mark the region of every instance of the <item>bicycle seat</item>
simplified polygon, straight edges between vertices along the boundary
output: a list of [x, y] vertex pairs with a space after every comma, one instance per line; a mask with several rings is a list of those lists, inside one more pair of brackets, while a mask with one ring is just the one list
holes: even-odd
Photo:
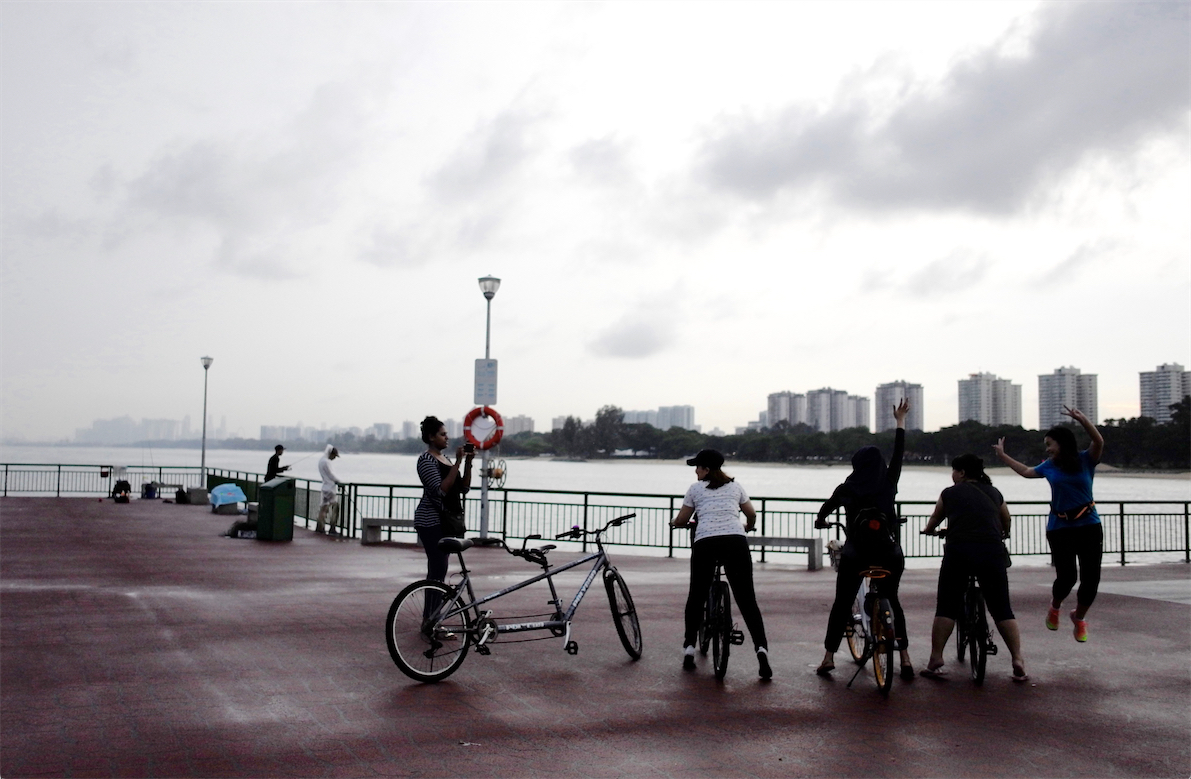
[[860, 573], [863, 577], [871, 579], [879, 579], [887, 577], [890, 573], [888, 570], [880, 567], [873, 566], [862, 570]]
[[473, 543], [472, 539], [462, 539], [451, 537], [440, 539], [439, 544], [440, 550], [450, 553], [454, 553], [461, 552], [472, 547]]

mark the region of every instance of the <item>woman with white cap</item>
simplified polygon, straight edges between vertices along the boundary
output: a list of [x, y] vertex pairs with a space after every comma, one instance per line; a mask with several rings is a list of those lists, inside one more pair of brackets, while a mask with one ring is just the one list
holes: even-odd
[[[756, 513], [745, 490], [722, 470], [725, 458], [718, 451], [706, 449], [687, 461], [687, 465], [695, 466], [698, 481], [688, 489], [679, 512], [671, 523], [674, 528], [688, 526], [697, 513], [692, 547], [690, 586], [686, 606], [683, 669], [695, 669], [695, 647], [704, 606], [717, 564], [723, 564], [732, 593], [751, 636], [757, 653], [760, 679], [768, 680], [772, 675], [767, 654], [767, 642], [762, 616], [756, 601], [752, 573], [752, 561], [745, 532], [755, 530]], [[746, 524], [740, 522], [740, 513], [745, 514]]]

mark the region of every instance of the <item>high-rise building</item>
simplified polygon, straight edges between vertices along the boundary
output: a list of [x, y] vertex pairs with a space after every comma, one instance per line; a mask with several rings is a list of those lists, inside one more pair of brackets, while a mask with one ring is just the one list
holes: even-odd
[[675, 427], [691, 430], [695, 429], [694, 417], [695, 411], [693, 406], [685, 405], [678, 406], [665, 406], [659, 407], [657, 412], [658, 418], [657, 427], [663, 431]]
[[806, 398], [804, 394], [787, 391], [769, 394], [767, 405], [767, 415], [768, 425], [772, 426], [783, 420], [791, 426], [806, 423]]
[[850, 395], [844, 390], [836, 390], [828, 387], [807, 392], [805, 398], [806, 405], [805, 423], [818, 431], [831, 432], [853, 427], [869, 427], [871, 418], [869, 397]]
[[420, 432], [416, 423], [411, 421], [405, 421], [402, 424], [401, 433], [402, 439], [420, 438]]
[[1081, 410], [1095, 425], [1098, 421], [1097, 374], [1082, 374], [1079, 368], [1071, 367], [1059, 367], [1051, 374], [1038, 375], [1039, 417], [1039, 429], [1044, 430], [1073, 420], [1063, 415], [1064, 406]]
[[970, 375], [968, 379], [958, 381], [959, 422], [973, 420], [989, 426], [1001, 425], [1021, 425], [1021, 385], [1014, 384], [1008, 379], [1002, 379], [990, 373], [976, 373]]
[[504, 435], [509, 436], [515, 435], [522, 432], [528, 432], [532, 433], [534, 429], [534, 420], [527, 416], [515, 416], [505, 418], [503, 423]]
[[567, 416], [561, 416], [552, 418], [551, 427], [552, 432], [559, 430], [564, 429]]
[[647, 424], [658, 428], [658, 414], [657, 410], [642, 411], [634, 410], [634, 411], [624, 411], [623, 423], [628, 424]]
[[1145, 417], [1149, 417], [1163, 424], [1170, 422], [1172, 418], [1169, 406], [1180, 402], [1184, 396], [1191, 394], [1191, 372], [1184, 370], [1182, 365], [1177, 363], [1159, 365], [1154, 372], [1140, 372], [1140, 414]]
[[875, 393], [875, 433], [896, 429], [896, 421], [893, 414], [894, 408], [904, 399], [909, 400], [910, 408], [906, 420], [906, 430], [923, 430], [924, 411], [923, 406], [923, 390], [921, 385], [909, 383], [902, 379], [877, 386]]

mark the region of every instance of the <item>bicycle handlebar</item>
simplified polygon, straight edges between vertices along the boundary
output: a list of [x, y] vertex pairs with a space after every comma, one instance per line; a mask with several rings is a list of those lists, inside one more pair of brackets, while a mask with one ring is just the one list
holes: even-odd
[[578, 526], [574, 526], [569, 530], [556, 535], [554, 539], [575, 539], [583, 537], [585, 535], [598, 535], [603, 533], [610, 527], [619, 526], [629, 519], [636, 517], [636, 512], [630, 514], [615, 518], [611, 520], [601, 528], [594, 530], [584, 530]]

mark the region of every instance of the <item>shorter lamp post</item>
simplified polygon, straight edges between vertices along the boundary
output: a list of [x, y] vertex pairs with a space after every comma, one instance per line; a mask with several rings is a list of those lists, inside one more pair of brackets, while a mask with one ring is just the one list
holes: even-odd
[[202, 431], [202, 440], [201, 469], [202, 487], [206, 488], [205, 448], [206, 444], [207, 410], [207, 384], [209, 369], [213, 362], [213, 358], [209, 356], [203, 356], [201, 360], [204, 370], [203, 422]]

